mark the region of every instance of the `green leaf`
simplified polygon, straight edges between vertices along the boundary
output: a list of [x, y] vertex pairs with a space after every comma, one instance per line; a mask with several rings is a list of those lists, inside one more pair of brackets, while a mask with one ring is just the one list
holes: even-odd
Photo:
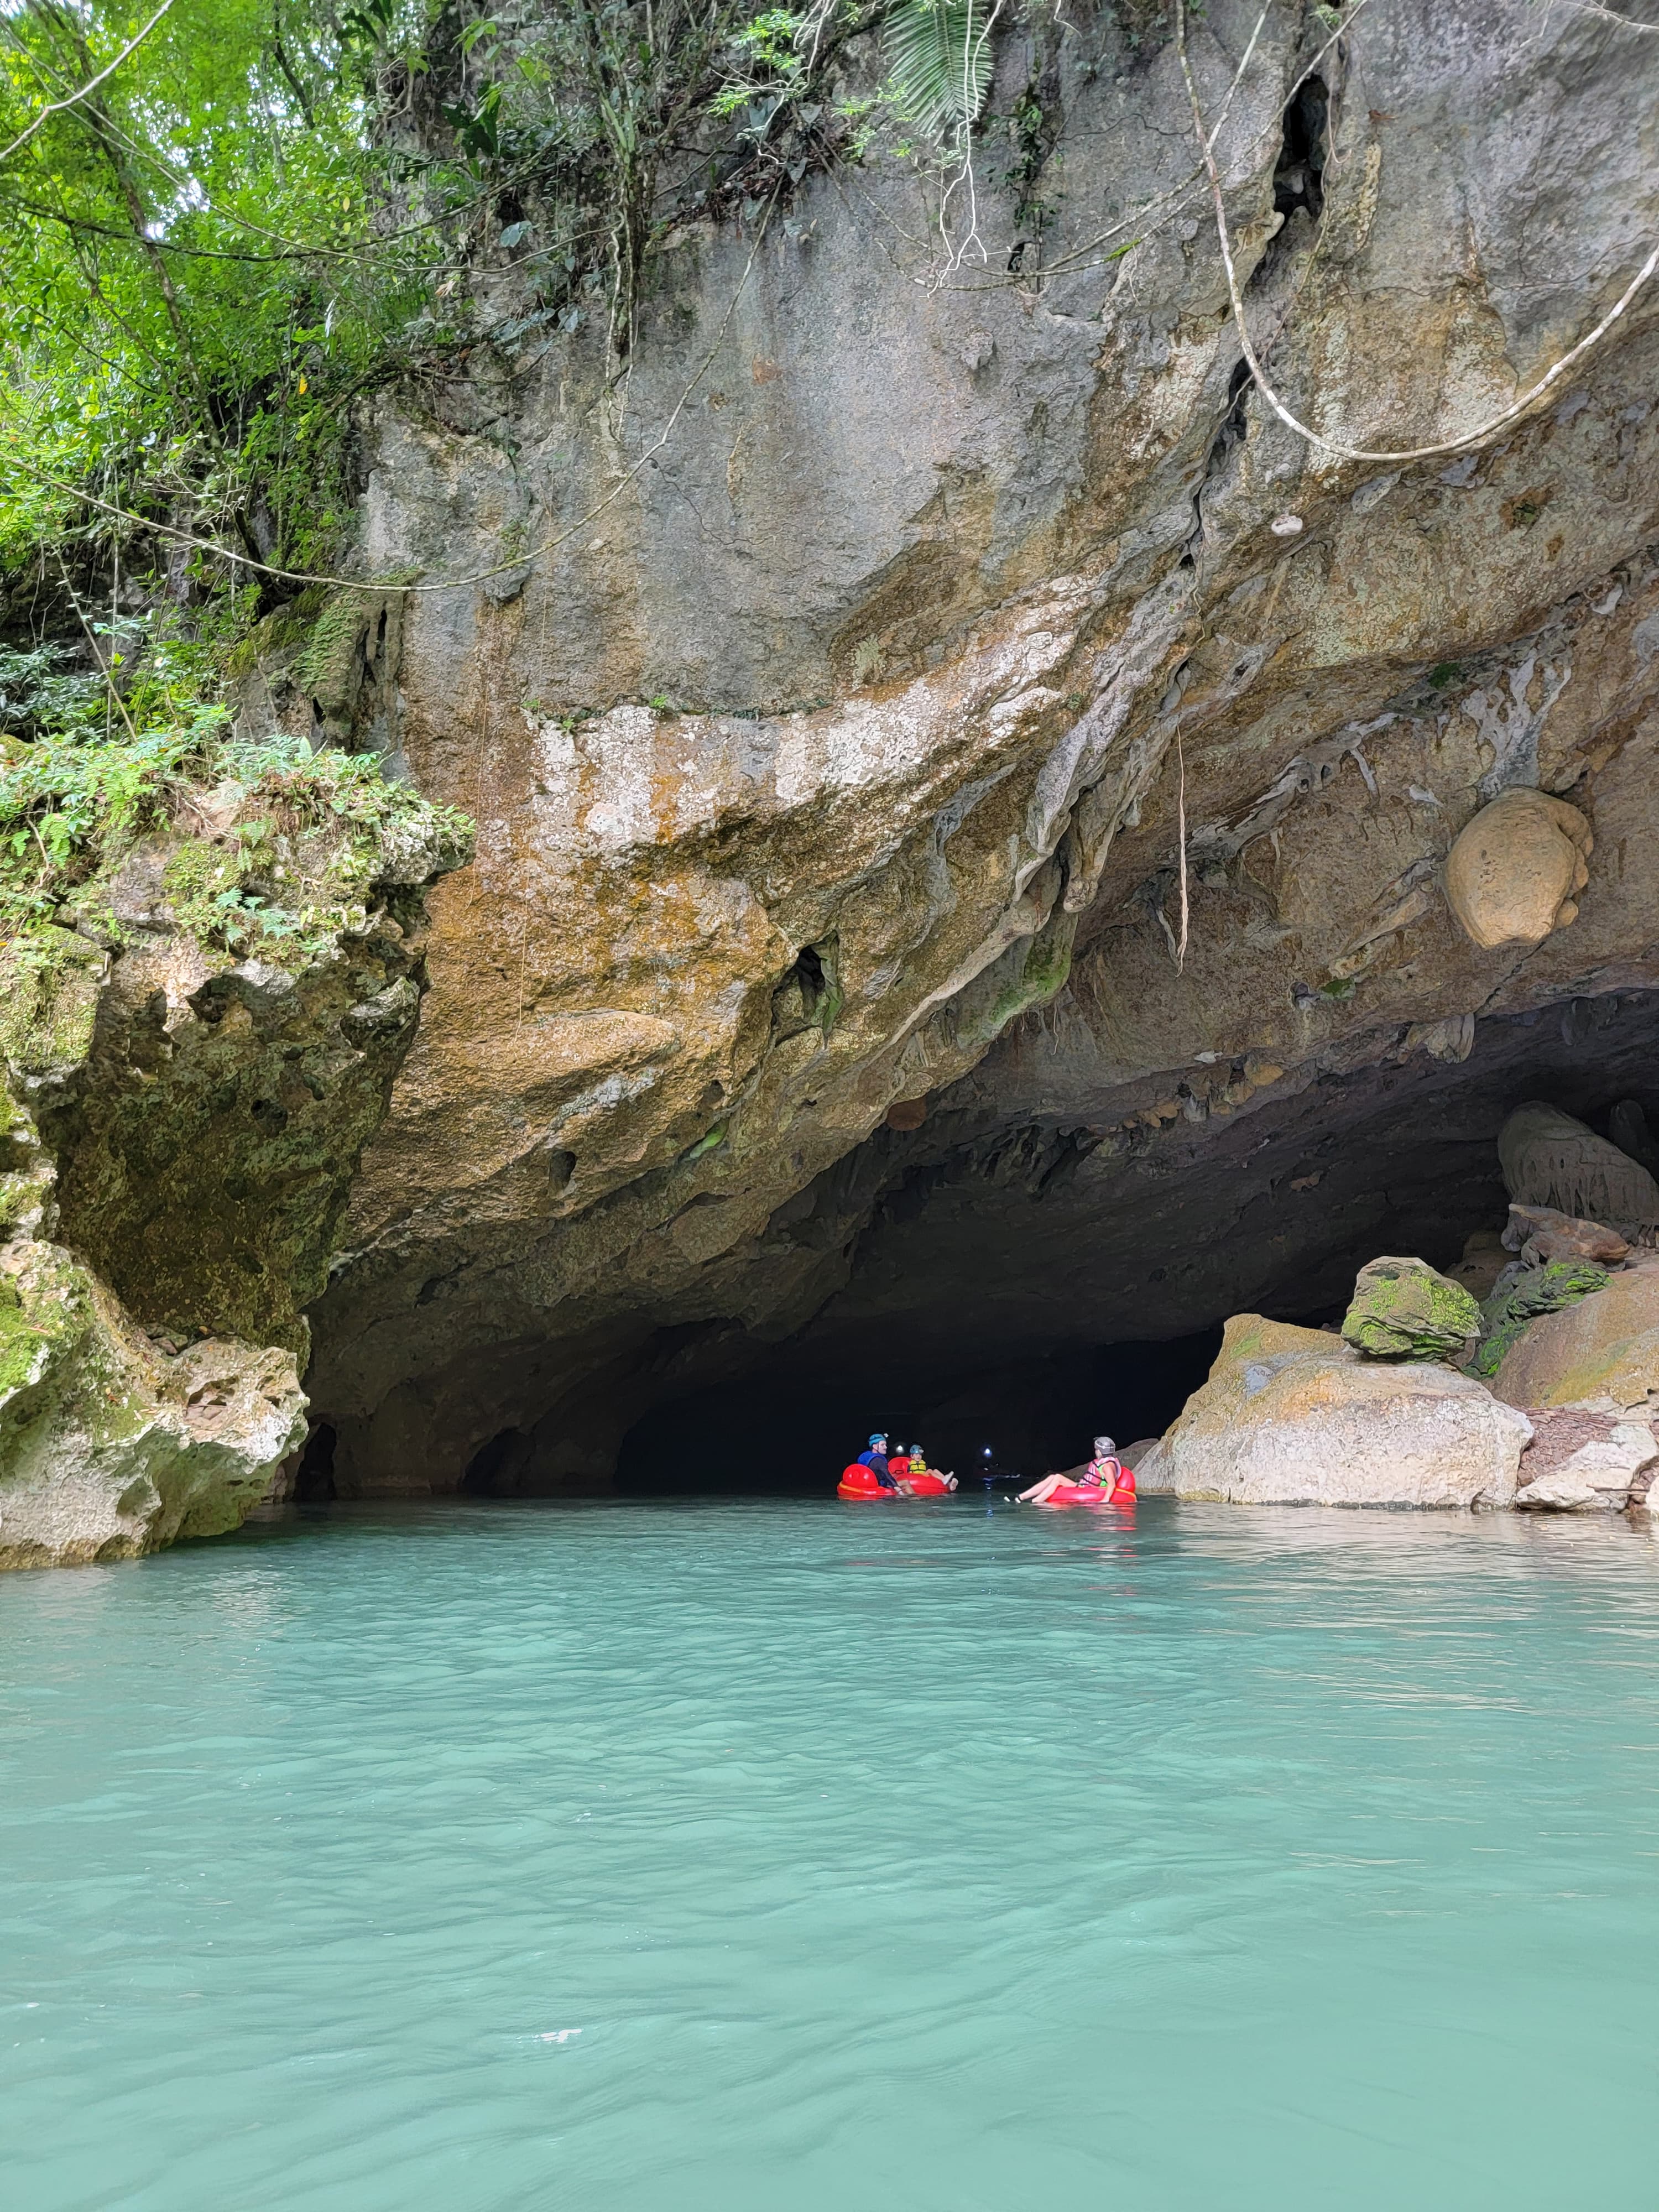
[[978, 118], [989, 88], [993, 60], [990, 33], [990, 11], [986, 0], [900, 0], [886, 21], [885, 46], [895, 108], [899, 116], [940, 143], [957, 140]]

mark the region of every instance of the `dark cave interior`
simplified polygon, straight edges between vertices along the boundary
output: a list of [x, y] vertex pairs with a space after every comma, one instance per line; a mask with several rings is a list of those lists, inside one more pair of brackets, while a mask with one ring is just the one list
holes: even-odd
[[[1502, 1230], [1507, 1212], [1495, 1140], [1513, 1107], [1533, 1097], [1559, 1105], [1607, 1135], [1613, 1107], [1633, 1099], [1659, 1132], [1659, 994], [1625, 991], [1477, 1022], [1465, 1058], [1433, 1058], [1396, 1031], [1356, 1050], [1350, 1064], [1269, 1085], [1243, 1109], [1145, 1127], [1129, 1113], [1135, 1094], [1101, 1086], [1066, 1055], [1008, 1061], [946, 1093], [921, 1127], [885, 1127], [774, 1215], [765, 1248], [784, 1267], [823, 1258], [828, 1295], [806, 1326], [769, 1340], [752, 1322], [765, 1303], [748, 1291], [750, 1319], [644, 1317], [602, 1376], [552, 1405], [533, 1427], [504, 1427], [476, 1447], [463, 1487], [477, 1497], [824, 1492], [873, 1429], [926, 1447], [929, 1461], [977, 1486], [987, 1463], [1004, 1478], [1076, 1465], [1102, 1430], [1126, 1444], [1163, 1431], [1207, 1373], [1228, 1315], [1251, 1310], [1312, 1327], [1340, 1318], [1359, 1267], [1386, 1252], [1455, 1266], [1472, 1232]], [[559, 1445], [598, 1412], [617, 1449], [613, 1474], [571, 1475]], [[299, 1474], [300, 1497], [331, 1495], [331, 1436], [318, 1430]], [[619, 1393], [632, 1420], [617, 1423]]]
[[1162, 1431], [1208, 1371], [1227, 1315], [1247, 1310], [1311, 1326], [1340, 1318], [1358, 1267], [1382, 1252], [1416, 1254], [1443, 1267], [1456, 1263], [1472, 1231], [1502, 1229], [1507, 1213], [1495, 1139], [1512, 1107], [1534, 1095], [1566, 1108], [1606, 1135], [1612, 1106], [1632, 1097], [1659, 1131], [1659, 995], [1631, 993], [1572, 1001], [1517, 1018], [1481, 1021], [1467, 1060], [1393, 1058], [1331, 1075], [1224, 1122], [1158, 1131], [1126, 1156], [1066, 1143], [1076, 1133], [1000, 1122], [974, 1130], [946, 1115], [915, 1134], [885, 1132], [872, 1142], [889, 1152], [877, 1199], [859, 1233], [848, 1283], [804, 1331], [778, 1345], [752, 1346], [728, 1378], [662, 1400], [645, 1411], [623, 1440], [616, 1475], [618, 1492], [822, 1490], [876, 1428], [927, 1447], [930, 1462], [976, 1480], [988, 1448], [997, 1469], [1029, 1476], [1078, 1462], [1103, 1428], [1124, 1443]]
[[984, 1474], [1032, 1476], [1086, 1458], [1092, 1437], [1105, 1426], [1123, 1443], [1162, 1431], [1204, 1378], [1221, 1340], [1219, 1325], [1182, 1338], [1152, 1343], [1117, 1342], [1010, 1364], [1005, 1370], [893, 1366], [824, 1377], [805, 1356], [781, 1346], [780, 1361], [745, 1380], [664, 1405], [641, 1420], [624, 1441], [616, 1480], [621, 1494], [712, 1490], [822, 1492], [877, 1429], [926, 1449], [929, 1464], [977, 1483]]

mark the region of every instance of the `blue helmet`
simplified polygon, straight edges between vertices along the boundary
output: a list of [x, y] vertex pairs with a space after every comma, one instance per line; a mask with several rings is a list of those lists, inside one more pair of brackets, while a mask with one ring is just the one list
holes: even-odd
[[873, 1449], [885, 1444], [888, 1439], [884, 1432], [875, 1432], [871, 1435], [868, 1440], [869, 1448]]

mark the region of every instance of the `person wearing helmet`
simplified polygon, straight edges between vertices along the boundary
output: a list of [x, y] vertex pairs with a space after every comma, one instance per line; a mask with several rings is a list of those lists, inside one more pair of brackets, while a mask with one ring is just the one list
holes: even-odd
[[897, 1492], [902, 1486], [890, 1470], [888, 1452], [888, 1438], [883, 1432], [874, 1432], [870, 1437], [867, 1449], [859, 1455], [859, 1463], [870, 1468], [881, 1488]]
[[929, 1468], [924, 1449], [921, 1444], [913, 1443], [908, 1448], [907, 1473], [908, 1477], [931, 1474], [939, 1474], [951, 1491], [955, 1491], [957, 1486], [954, 1474], [947, 1474]]
[[1018, 1502], [1043, 1504], [1061, 1487], [1100, 1490], [1105, 1493], [1107, 1501], [1123, 1504], [1134, 1497], [1134, 1477], [1115, 1456], [1115, 1439], [1104, 1435], [1094, 1438], [1093, 1455], [1079, 1474], [1050, 1474], [1020, 1494]]

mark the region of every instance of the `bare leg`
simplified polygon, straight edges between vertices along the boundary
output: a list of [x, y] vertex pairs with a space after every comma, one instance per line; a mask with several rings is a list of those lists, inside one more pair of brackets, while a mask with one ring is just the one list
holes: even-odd
[[1050, 1474], [1018, 1496], [1018, 1502], [1040, 1504], [1046, 1503], [1058, 1487], [1064, 1486], [1067, 1477], [1059, 1474]]

